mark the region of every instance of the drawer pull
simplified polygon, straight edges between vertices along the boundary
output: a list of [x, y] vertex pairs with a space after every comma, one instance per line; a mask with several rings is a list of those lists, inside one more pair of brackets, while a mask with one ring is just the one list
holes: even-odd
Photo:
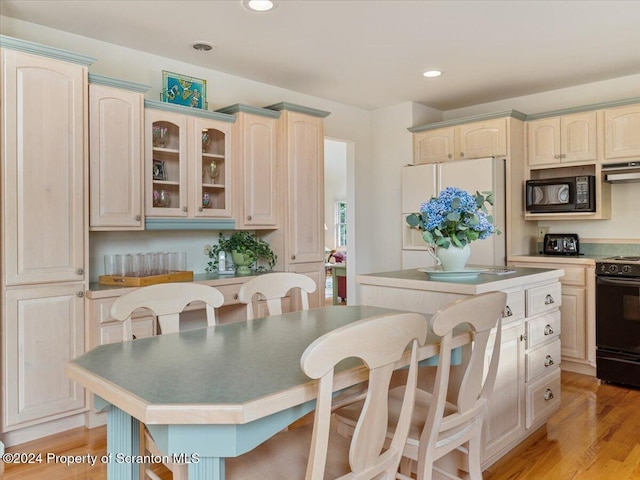
[[504, 312], [503, 313], [503, 318], [509, 317], [514, 315], [510, 307], [507, 305]]
[[544, 400], [546, 401], [550, 400], [554, 398], [554, 395], [551, 389], [547, 389], [544, 394]]
[[132, 338], [133, 340], [137, 339], [136, 335], [134, 334], [132, 334]]
[[554, 304], [555, 302], [553, 298], [550, 294], [547, 294], [545, 298], [545, 305], [547, 305]]
[[553, 358], [549, 355], [547, 355], [545, 359], [545, 367], [548, 367], [554, 365], [554, 363]]
[[544, 334], [545, 336], [552, 335], [554, 332], [553, 328], [549, 325], [547, 324], [544, 329]]

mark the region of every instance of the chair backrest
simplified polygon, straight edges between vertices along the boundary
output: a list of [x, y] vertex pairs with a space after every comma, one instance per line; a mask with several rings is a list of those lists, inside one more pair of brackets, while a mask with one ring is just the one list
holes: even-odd
[[[442, 308], [431, 318], [431, 326], [434, 333], [442, 337], [439, 355], [439, 360], [433, 392], [433, 399], [421, 437], [419, 459], [425, 458], [426, 452], [439, 450], [443, 454], [464, 443], [468, 438], [467, 433], [473, 431], [478, 434], [495, 381], [500, 353], [502, 315], [505, 308], [507, 295], [503, 292], [491, 292], [466, 298]], [[450, 363], [453, 332], [454, 328], [466, 324], [471, 328], [473, 338], [470, 356], [463, 375], [459, 377], [458, 392], [455, 402], [456, 410], [445, 415], [445, 408], [450, 381]], [[489, 367], [485, 371], [485, 360], [488, 354], [489, 340], [492, 328], [497, 326]], [[435, 458], [442, 456], [438, 454]]]
[[291, 272], [275, 272], [258, 276], [249, 280], [242, 285], [239, 291], [238, 297], [241, 302], [247, 304], [247, 319], [250, 320], [255, 317], [253, 306], [253, 298], [257, 293], [266, 299], [267, 308], [270, 315], [277, 315], [282, 313], [282, 298], [285, 297], [288, 291], [295, 288], [300, 289], [301, 305], [303, 310], [308, 310], [309, 306], [308, 297], [308, 293], [314, 292], [317, 288], [315, 282], [309, 277], [305, 275]]
[[115, 319], [123, 322], [123, 341], [132, 339], [131, 322], [131, 313], [140, 308], [149, 308], [158, 318], [161, 334], [172, 333], [179, 331], [179, 316], [185, 306], [194, 301], [203, 301], [206, 305], [207, 325], [211, 326], [216, 324], [215, 309], [224, 303], [224, 298], [221, 292], [213, 287], [192, 283], [164, 283], [139, 288], [118, 298], [111, 308], [111, 316]]
[[[333, 386], [334, 368], [341, 360], [351, 357], [360, 358], [369, 369], [369, 382], [366, 398], [355, 429], [349, 452], [349, 461], [352, 472], [344, 477], [356, 480], [373, 478], [383, 472], [387, 474], [384, 478], [395, 478], [409, 430], [415, 395], [417, 379], [417, 347], [425, 343], [428, 327], [424, 316], [414, 313], [400, 313], [367, 318], [339, 328], [326, 334], [315, 341], [306, 349], [301, 358], [301, 368], [309, 377], [320, 380], [314, 421], [310, 455], [305, 480], [323, 480], [327, 454]], [[381, 453], [387, 433], [388, 411], [387, 396], [395, 364], [403, 355], [409, 343], [411, 348], [407, 385], [400, 415], [389, 449]]]

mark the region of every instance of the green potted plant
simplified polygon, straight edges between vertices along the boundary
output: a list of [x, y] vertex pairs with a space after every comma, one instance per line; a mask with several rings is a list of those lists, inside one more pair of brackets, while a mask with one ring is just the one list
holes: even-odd
[[209, 272], [215, 272], [218, 268], [218, 264], [219, 252], [223, 251], [231, 254], [233, 260], [237, 267], [236, 273], [241, 274], [246, 274], [250, 273], [250, 268], [257, 260], [262, 259], [267, 260], [270, 270], [275, 264], [278, 258], [267, 242], [258, 238], [249, 231], [236, 231], [228, 239], [220, 232], [219, 237], [218, 244], [205, 246], [204, 253], [210, 257], [206, 271]]

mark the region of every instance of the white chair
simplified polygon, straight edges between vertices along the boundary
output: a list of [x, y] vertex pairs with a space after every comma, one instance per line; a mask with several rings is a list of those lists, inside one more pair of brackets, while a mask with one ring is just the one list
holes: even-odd
[[[188, 283], [165, 283], [140, 288], [119, 297], [112, 306], [110, 315], [115, 319], [121, 321], [123, 325], [123, 341], [132, 340], [131, 314], [137, 309], [146, 308], [150, 310], [157, 316], [161, 334], [175, 333], [179, 331], [179, 318], [180, 314], [188, 304], [197, 301], [204, 302], [206, 307], [207, 326], [211, 326], [216, 324], [215, 308], [220, 307], [224, 302], [223, 294], [215, 288], [200, 284]], [[164, 455], [157, 447], [145, 426], [141, 435], [142, 443], [141, 450], [157, 457]], [[188, 464], [166, 463], [165, 466], [172, 472], [173, 480], [186, 480], [188, 475]], [[143, 465], [141, 476], [155, 480], [161, 480], [148, 465]]]
[[266, 301], [269, 315], [277, 315], [282, 313], [282, 298], [286, 296], [287, 292], [292, 289], [299, 289], [300, 293], [302, 310], [308, 310], [309, 306], [308, 294], [314, 292], [317, 287], [314, 281], [309, 277], [305, 275], [291, 272], [277, 272], [261, 275], [253, 278], [244, 283], [241, 287], [238, 294], [239, 301], [247, 305], [247, 321], [255, 318], [253, 306], [254, 295], [261, 295]]
[[130, 316], [136, 309], [147, 308], [157, 316], [161, 334], [179, 332], [179, 322], [180, 314], [189, 303], [196, 301], [203, 301], [206, 306], [207, 326], [216, 325], [215, 309], [223, 304], [224, 298], [221, 292], [215, 288], [200, 284], [190, 283], [165, 283], [140, 288], [119, 297], [111, 308], [111, 316], [115, 319], [123, 322], [123, 339], [132, 339]]
[[[423, 316], [415, 313], [402, 313], [367, 318], [342, 327], [328, 333], [314, 341], [304, 352], [301, 359], [301, 368], [310, 378], [319, 379], [316, 410], [313, 426], [307, 425], [296, 429], [281, 432], [255, 449], [240, 457], [226, 459], [226, 478], [241, 480], [253, 479], [270, 480], [296, 479], [319, 480], [326, 478], [360, 480], [378, 478], [395, 479], [408, 433], [417, 379], [417, 347], [426, 340], [427, 322]], [[330, 433], [334, 367], [342, 360], [350, 357], [360, 358], [369, 369], [369, 387], [363, 410], [357, 421], [356, 432], [351, 442], [334, 432]], [[383, 451], [387, 429], [387, 398], [391, 377], [396, 363], [403, 355], [409, 344], [411, 348], [407, 386], [401, 401], [402, 405], [397, 420], [397, 425], [388, 449]]]
[[[459, 478], [456, 472], [446, 472], [434, 465], [436, 461], [456, 449], [466, 456], [469, 478], [475, 480], [482, 479], [481, 462], [481, 434], [483, 422], [495, 381], [499, 359], [501, 336], [501, 320], [506, 302], [506, 294], [502, 292], [492, 292], [463, 299], [439, 310], [430, 320], [433, 332], [442, 337], [433, 393], [418, 389], [410, 433], [403, 454], [405, 458], [401, 465], [402, 478], [409, 480], [413, 462], [417, 462], [417, 480], [431, 480], [434, 471], [447, 478]], [[464, 375], [457, 377], [459, 384], [450, 385], [451, 347], [454, 328], [468, 323], [473, 333], [473, 341], [469, 358], [464, 368]], [[352, 432], [361, 404], [355, 404], [336, 411], [336, 418], [341, 432]], [[404, 387], [395, 387], [389, 393], [390, 432], [397, 420]], [[492, 328], [497, 326], [489, 365], [484, 365], [488, 354], [488, 343]], [[458, 393], [454, 404], [447, 401], [448, 390], [453, 387]]]

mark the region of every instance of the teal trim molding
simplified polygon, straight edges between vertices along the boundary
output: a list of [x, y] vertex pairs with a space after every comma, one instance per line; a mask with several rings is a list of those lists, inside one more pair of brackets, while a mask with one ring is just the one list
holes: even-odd
[[286, 102], [282, 102], [264, 107], [267, 109], [279, 111], [284, 110], [305, 114], [317, 117], [324, 118], [328, 116], [331, 112], [316, 109], [302, 106]]
[[228, 114], [236, 114], [240, 112], [268, 117], [271, 118], [278, 118], [282, 115], [279, 111], [263, 108], [246, 105], [237, 103], [237, 104], [232, 105], [222, 108], [215, 110], [218, 112]]
[[92, 57], [74, 53], [68, 51], [31, 42], [3, 35], [0, 35], [0, 47], [20, 51], [27, 53], [34, 54], [50, 58], [69, 62], [79, 64], [87, 67], [94, 63], [96, 59]]
[[461, 125], [468, 123], [489, 120], [506, 117], [512, 117], [523, 121], [527, 118], [524, 113], [514, 110], [509, 110], [507, 111], [503, 111], [477, 115], [456, 119], [421, 125], [408, 128], [411, 133], [416, 133], [445, 127]]
[[235, 219], [197, 219], [175, 218], [145, 218], [145, 229], [148, 230], [235, 230]]
[[128, 90], [141, 93], [145, 93], [152, 87], [145, 85], [139, 84], [127, 81], [112, 78], [100, 75], [89, 73], [88, 78], [90, 84], [100, 85], [122, 89]]
[[591, 111], [595, 110], [612, 108], [636, 104], [640, 103], [640, 97], [636, 97], [634, 98], [626, 99], [615, 101], [588, 105], [540, 113], [526, 116], [526, 121], [542, 119], [546, 118]]
[[195, 108], [153, 100], [145, 99], [145, 108], [167, 111], [182, 114], [193, 116], [197, 116], [202, 118], [213, 119], [233, 123], [236, 121], [236, 117], [233, 115], [212, 111]]

